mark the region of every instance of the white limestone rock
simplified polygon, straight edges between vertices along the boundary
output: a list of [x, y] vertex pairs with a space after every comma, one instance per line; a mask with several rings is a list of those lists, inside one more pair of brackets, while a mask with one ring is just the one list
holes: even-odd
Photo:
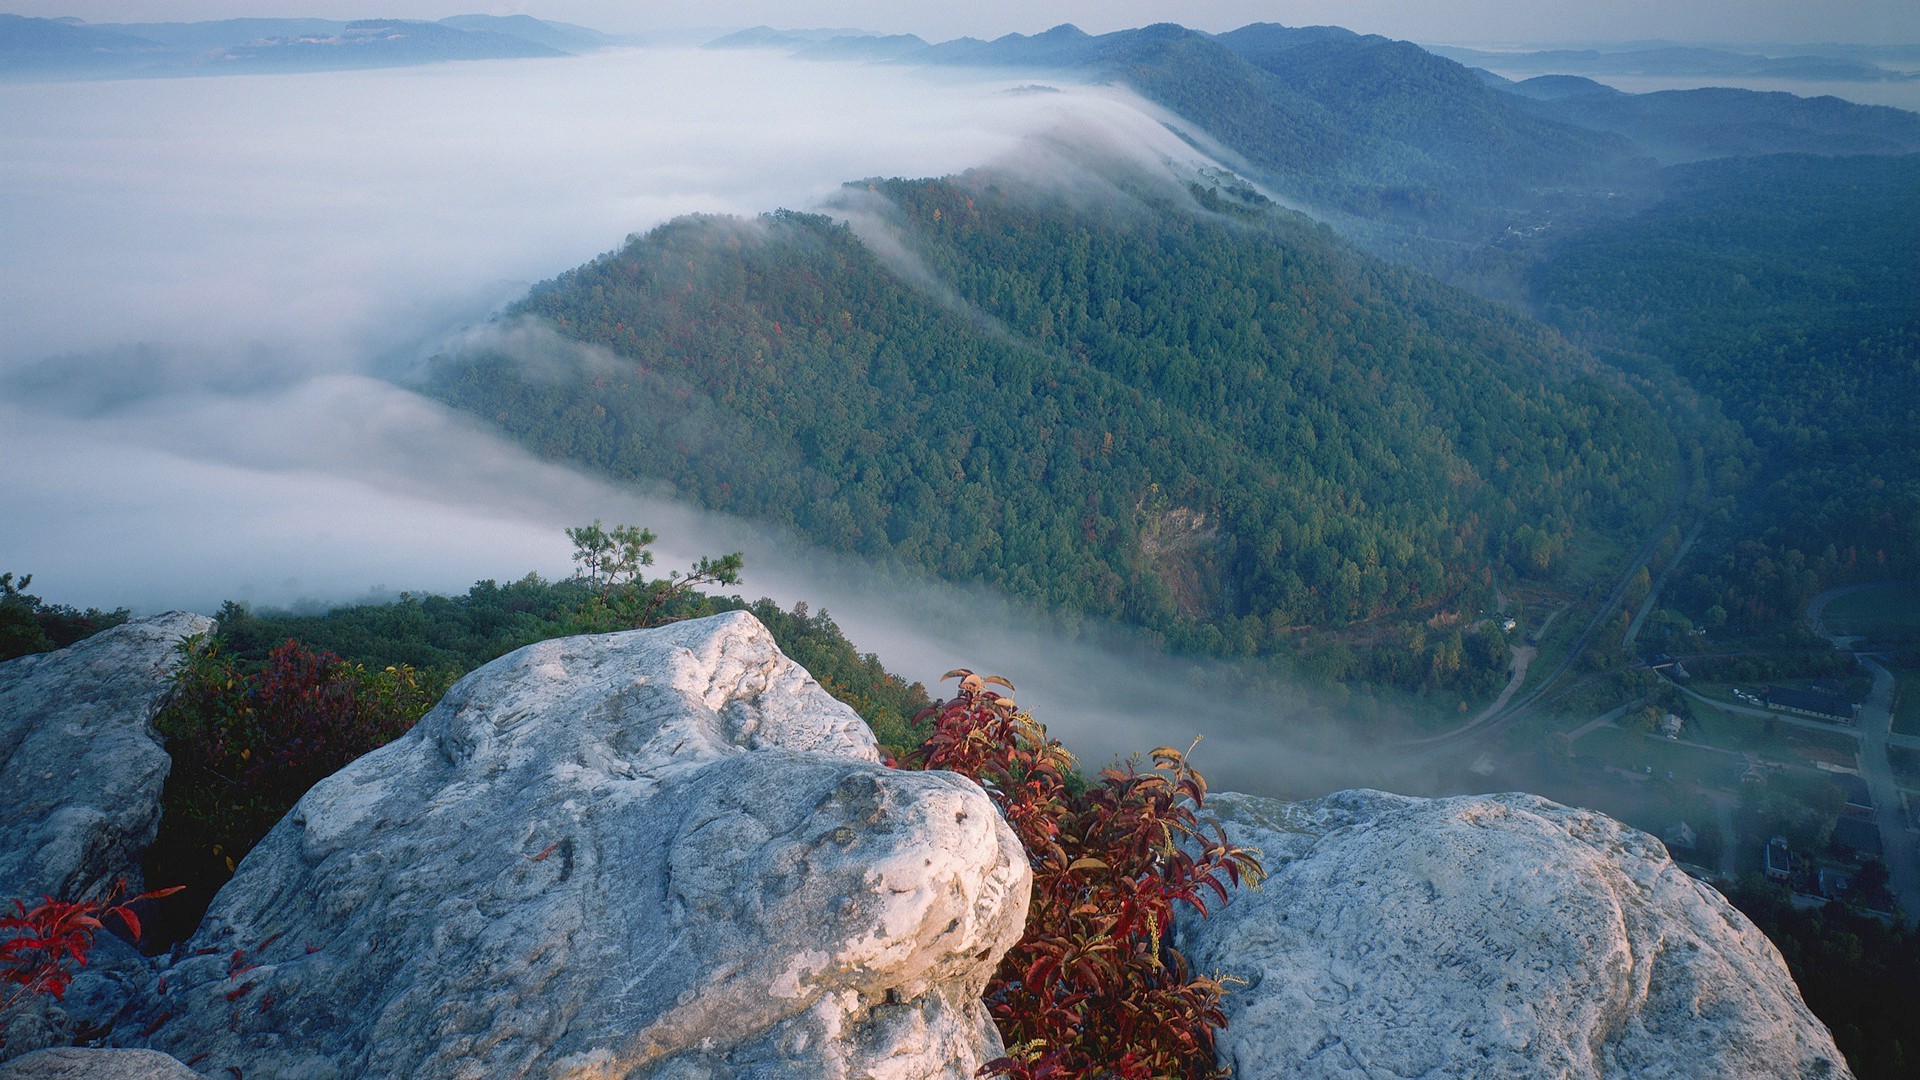
[[123, 623], [56, 652], [26, 656], [0, 663], [0, 792], [0, 897], [54, 896], [63, 899], [99, 897], [121, 876], [138, 883], [140, 859], [158, 829], [161, 795], [171, 762], [150, 724], [178, 658], [175, 646], [183, 637], [210, 632], [214, 620], [183, 611]]
[[172, 1057], [154, 1051], [133, 1049], [87, 1049], [72, 1047], [59, 1047], [35, 1051], [0, 1066], [0, 1080], [200, 1080], [200, 1076]]
[[136, 1019], [116, 1029], [115, 1041], [171, 1051], [210, 1075], [472, 1077], [966, 1077], [1001, 1048], [978, 997], [997, 961], [1022, 933], [1031, 878], [1024, 852], [983, 791], [955, 774], [898, 772], [881, 766], [867, 727], [782, 654], [752, 616], [734, 613], [648, 631], [556, 640], [524, 648], [467, 676], [406, 736], [317, 785], [245, 860]]
[[1242, 892], [1209, 920], [1183, 919], [1176, 941], [1198, 970], [1248, 979], [1227, 1001], [1229, 1026], [1220, 1036], [1218, 1055], [1241, 1078], [1453, 1078], [1842, 1077], [1850, 1075], [1826, 1028], [1808, 1011], [1773, 944], [1718, 893], [1677, 869], [1658, 840], [1602, 815], [1519, 794], [1429, 800], [1350, 790], [1302, 804], [1224, 793], [1207, 803], [1236, 843], [1261, 848], [1271, 876], [1260, 892]]

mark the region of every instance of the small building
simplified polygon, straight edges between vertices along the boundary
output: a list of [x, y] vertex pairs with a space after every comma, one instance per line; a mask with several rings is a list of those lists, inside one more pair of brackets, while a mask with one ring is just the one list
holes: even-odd
[[1875, 818], [1875, 807], [1866, 782], [1859, 775], [1850, 773], [1831, 773], [1831, 779], [1842, 791], [1845, 801], [1841, 811], [1843, 817], [1872, 822]]
[[1681, 820], [1673, 823], [1660, 833], [1660, 838], [1670, 851], [1677, 850], [1691, 850], [1695, 848], [1697, 837], [1695, 832], [1687, 822]]
[[1821, 867], [1817, 876], [1819, 894], [1830, 899], [1840, 897], [1850, 890], [1852, 885], [1852, 876], [1843, 870], [1831, 867]]
[[1830, 846], [1853, 862], [1863, 862], [1869, 859], [1880, 859], [1883, 854], [1881, 836], [1875, 824], [1871, 822], [1849, 817], [1840, 817], [1836, 823], [1830, 842]]
[[1763, 702], [1769, 708], [1831, 722], [1852, 723], [1857, 717], [1858, 707], [1839, 694], [1825, 691], [1769, 686], [1764, 695]]
[[1776, 836], [1770, 839], [1765, 852], [1765, 875], [1770, 880], [1784, 883], [1791, 879], [1791, 857], [1785, 837]]
[[1683, 718], [1674, 713], [1668, 712], [1661, 720], [1658, 726], [1660, 733], [1670, 740], [1677, 740], [1684, 731], [1685, 724]]

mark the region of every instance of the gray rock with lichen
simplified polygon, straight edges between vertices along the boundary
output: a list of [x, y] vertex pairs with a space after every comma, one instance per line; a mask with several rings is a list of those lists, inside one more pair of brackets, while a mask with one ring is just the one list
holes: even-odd
[[210, 632], [215, 622], [205, 616], [175, 611], [113, 627], [62, 650], [0, 662], [0, 792], [0, 892], [0, 897], [52, 896], [68, 900], [99, 897], [120, 877], [138, 881], [140, 859], [157, 831], [162, 791], [171, 762], [150, 725], [178, 659], [176, 644], [184, 637]]
[[1659, 841], [1612, 819], [1523, 794], [1429, 800], [1350, 790], [1299, 804], [1223, 792], [1208, 801], [1235, 843], [1260, 848], [1271, 876], [1258, 893], [1243, 892], [1208, 920], [1183, 919], [1176, 940], [1196, 969], [1246, 980], [1227, 1000], [1228, 1029], [1219, 1038], [1219, 1057], [1239, 1078], [1440, 1078], [1843, 1077], [1850, 1074], [1827, 1029], [1809, 1012], [1777, 951], [1755, 926], [1712, 889], [1678, 870]]
[[148, 1050], [132, 1049], [91, 1049], [72, 1047], [59, 1047], [35, 1051], [0, 1066], [0, 1080], [200, 1080], [200, 1076], [171, 1056]]
[[114, 1039], [192, 1056], [209, 1075], [477, 1077], [966, 1077], [1001, 1048], [979, 996], [997, 961], [1022, 933], [1031, 878], [1023, 851], [982, 790], [954, 774], [897, 772], [880, 766], [870, 731], [782, 654], [752, 616], [734, 613], [649, 631], [554, 640], [525, 648], [466, 677], [406, 736], [317, 785], [247, 858], [134, 1020], [120, 1025]]

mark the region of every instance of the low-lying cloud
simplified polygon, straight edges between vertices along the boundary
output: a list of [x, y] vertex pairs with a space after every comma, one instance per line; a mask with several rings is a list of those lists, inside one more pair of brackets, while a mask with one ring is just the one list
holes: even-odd
[[[1236, 732], [1201, 756], [1245, 787], [1308, 789], [1348, 754], [1334, 727], [1309, 740], [1271, 736], [1285, 702], [1205, 702], [1188, 695], [1196, 670], [1057, 641], [1004, 601], [821, 554], [795, 541], [550, 465], [393, 381], [433, 353], [486, 332], [526, 353], [567, 348], [522, 327], [473, 328], [526, 288], [677, 214], [823, 206], [853, 177], [941, 175], [987, 164], [1041, 174], [1059, 166], [1062, 139], [1088, 139], [1148, 162], [1189, 152], [1152, 109], [1115, 89], [1063, 86], [1060, 93], [1008, 93], [1032, 78], [792, 61], [766, 53], [628, 50], [587, 57], [308, 75], [0, 85], [0, 280], [0, 456], [9, 464], [0, 567], [35, 574], [35, 590], [56, 602], [207, 610], [230, 597], [266, 605], [340, 601], [403, 590], [459, 591], [476, 579], [568, 572], [564, 526], [597, 518], [646, 524], [660, 534], [662, 567], [737, 548], [747, 553], [747, 593], [828, 607], [856, 641], [908, 676], [927, 679], [958, 663], [1001, 672], [1023, 684], [1022, 698], [1097, 764], [1111, 754], [1207, 732]], [[1283, 781], [1273, 762], [1297, 760], [1301, 777]]]

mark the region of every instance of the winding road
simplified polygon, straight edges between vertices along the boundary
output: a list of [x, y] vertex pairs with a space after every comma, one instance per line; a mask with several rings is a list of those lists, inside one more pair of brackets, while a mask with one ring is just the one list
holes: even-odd
[[[1920, 917], [1920, 861], [1916, 860], [1902, 795], [1892, 771], [1887, 751], [1889, 744], [1907, 745], [1909, 740], [1891, 733], [1893, 677], [1875, 656], [1856, 653], [1856, 657], [1873, 675], [1873, 686], [1867, 700], [1861, 705], [1857, 726], [1859, 767], [1874, 804], [1890, 885], [1909, 922]], [[1897, 583], [1883, 582], [1830, 589], [1813, 598], [1805, 615], [1807, 626], [1842, 650], [1852, 639], [1833, 634], [1823, 622], [1826, 607], [1838, 597]]]
[[[1684, 476], [1668, 511], [1626, 567], [1614, 587], [1555, 668], [1519, 699], [1508, 703], [1527, 673], [1516, 654], [1516, 672], [1496, 703], [1452, 731], [1398, 743], [1398, 758], [1405, 764], [1425, 764], [1475, 745], [1519, 722], [1531, 705], [1544, 696], [1579, 658], [1622, 603], [1637, 571], [1649, 563], [1656, 549], [1678, 520], [1686, 505], [1686, 485]], [[1642, 607], [1642, 619], [1658, 589], [1654, 587]], [[1686, 543], [1689, 547], [1701, 529], [1696, 523]], [[1661, 581], [1679, 560], [1670, 559]], [[1640, 619], [1635, 619], [1630, 632], [1636, 632]]]

